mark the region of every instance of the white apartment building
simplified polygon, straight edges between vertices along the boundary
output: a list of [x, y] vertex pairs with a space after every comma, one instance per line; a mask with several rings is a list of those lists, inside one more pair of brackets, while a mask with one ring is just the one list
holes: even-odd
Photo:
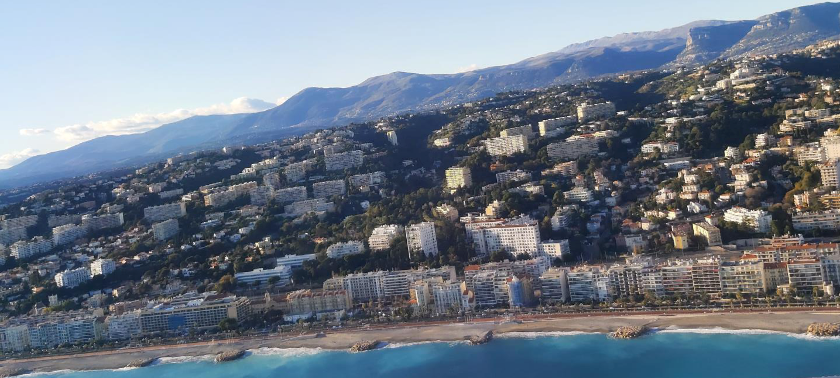
[[570, 255], [571, 253], [568, 240], [549, 240], [541, 242], [538, 247], [538, 256], [546, 256], [552, 259], [559, 258]]
[[156, 222], [181, 217], [186, 215], [186, 210], [185, 203], [181, 202], [174, 203], [144, 208], [144, 218], [150, 222]]
[[31, 215], [29, 216], [24, 216], [16, 218], [12, 218], [0, 220], [0, 228], [4, 229], [17, 228], [25, 228], [33, 226], [37, 224], [38, 220], [38, 215]]
[[717, 227], [705, 222], [700, 222], [692, 224], [692, 230], [695, 235], [701, 237], [705, 241], [708, 246], [718, 246], [722, 244], [722, 240], [720, 231]]
[[840, 187], [838, 184], [838, 177], [840, 177], [840, 159], [833, 159], [819, 166], [821, 177], [822, 187], [833, 187], [835, 188]]
[[298, 187], [293, 187], [278, 189], [275, 190], [274, 194], [274, 198], [276, 202], [283, 203], [288, 203], [307, 200], [308, 196], [306, 187], [302, 186], [296, 186]]
[[0, 245], [8, 246], [18, 241], [27, 239], [28, 235], [25, 227], [16, 227], [14, 228], [4, 229], [0, 230]]
[[671, 142], [656, 141], [652, 142], [646, 143], [641, 147], [641, 152], [647, 154], [656, 152], [658, 150], [660, 153], [665, 154], [675, 153], [679, 151], [679, 145], [675, 142]]
[[376, 227], [372, 232], [372, 233], [368, 240], [368, 244], [372, 251], [377, 251], [390, 248], [391, 243], [397, 236], [403, 232], [403, 227], [398, 225], [390, 224]]
[[379, 185], [385, 183], [386, 179], [385, 176], [385, 172], [381, 171], [374, 172], [349, 176], [348, 180], [349, 184], [353, 187], [358, 188]]
[[560, 268], [551, 268], [545, 272], [540, 276], [541, 288], [541, 300], [547, 303], [557, 303], [569, 301], [569, 296], [570, 294], [568, 286], [567, 277], [568, 269]]
[[328, 198], [334, 196], [340, 196], [346, 194], [346, 185], [344, 180], [332, 180], [328, 181], [318, 182], [313, 184], [313, 198]]
[[556, 135], [562, 132], [564, 127], [575, 124], [577, 121], [577, 116], [573, 115], [561, 117], [540, 121], [538, 124], [539, 134], [544, 137]]
[[125, 340], [137, 336], [141, 334], [140, 309], [126, 313], [117, 315], [109, 315], [105, 320], [105, 327], [107, 331], [107, 338], [111, 340]]
[[326, 251], [326, 255], [330, 258], [341, 258], [345, 256], [359, 254], [365, 251], [364, 245], [361, 241], [357, 241], [353, 240], [355, 241], [350, 241], [333, 244], [328, 247]]
[[10, 255], [14, 257], [18, 260], [25, 260], [45, 254], [53, 248], [53, 243], [51, 239], [46, 239], [37, 237], [31, 241], [19, 241], [13, 244], [9, 247]]
[[284, 206], [284, 215], [295, 217], [308, 213], [332, 212], [335, 208], [334, 202], [328, 202], [322, 198], [316, 198], [308, 200], [297, 201]]
[[123, 214], [121, 213], [110, 214], [106, 214], [98, 216], [93, 216], [89, 214], [82, 216], [82, 223], [88, 230], [93, 231], [97, 230], [121, 227], [124, 223]]
[[505, 184], [510, 182], [525, 181], [531, 181], [532, 177], [531, 173], [520, 169], [515, 170], [517, 171], [508, 171], [497, 173], [496, 176], [497, 182], [500, 184]]
[[363, 153], [359, 150], [355, 150], [346, 152], [332, 154], [324, 157], [326, 170], [331, 171], [342, 170], [359, 167], [363, 164]]
[[56, 283], [58, 287], [74, 288], [89, 280], [91, 275], [87, 268], [82, 267], [66, 271], [56, 274], [54, 278]]
[[445, 170], [446, 186], [447, 188], [454, 189], [472, 186], [472, 178], [470, 169], [467, 167], [452, 167]]
[[563, 192], [565, 198], [571, 201], [588, 202], [594, 200], [594, 193], [589, 189], [585, 187], [581, 186], [577, 186], [572, 189], [568, 191]]
[[827, 230], [835, 230], [840, 229], [840, 209], [833, 209], [820, 212], [803, 212], [792, 214], [792, 220], [793, 228], [798, 231], [809, 231], [818, 229]]
[[577, 161], [567, 161], [569, 162], [558, 163], [553, 167], [542, 171], [542, 176], [553, 175], [559, 175], [563, 176], [568, 177], [574, 176], [578, 174], [578, 170]]
[[252, 205], [257, 206], [265, 206], [274, 196], [273, 187], [269, 186], [258, 186], [258, 187], [251, 189], [249, 193], [250, 200]]
[[438, 247], [437, 243], [434, 223], [430, 222], [422, 222], [422, 223], [411, 225], [405, 228], [406, 238], [409, 253], [423, 252], [427, 256], [436, 256], [438, 253]]
[[525, 126], [513, 127], [500, 131], [500, 137], [507, 137], [520, 135], [524, 136], [529, 140], [533, 138], [534, 134], [533, 130], [530, 125], [523, 125]]
[[506, 156], [528, 151], [528, 139], [523, 135], [516, 135], [514, 136], [491, 138], [484, 141], [485, 146], [488, 154], [492, 156]]
[[840, 136], [834, 135], [825, 136], [820, 139], [820, 146], [824, 149], [825, 160], [829, 160], [840, 159]]
[[763, 210], [749, 210], [742, 207], [736, 206], [728, 209], [724, 212], [724, 220], [730, 222], [742, 224], [749, 226], [757, 233], [769, 233], [772, 220], [771, 214]]
[[800, 146], [794, 148], [794, 155], [799, 165], [804, 166], [808, 162], [821, 162], [826, 161], [826, 153], [824, 148], [817, 143], [807, 143], [807, 144]]
[[306, 178], [306, 173], [314, 166], [314, 162], [310, 159], [303, 161], [299, 162], [290, 164], [283, 169], [283, 172], [286, 177], [288, 182], [297, 182], [302, 180]]
[[464, 226], [467, 230], [467, 239], [472, 241], [479, 256], [487, 256], [497, 251], [505, 251], [514, 255], [525, 253], [531, 256], [537, 256], [539, 252], [540, 236], [537, 222], [527, 217], [510, 220], [497, 220], [500, 222], [490, 222], [483, 224]]
[[610, 118], [616, 115], [616, 108], [614, 104], [610, 102], [603, 102], [605, 103], [589, 104], [582, 104], [577, 107], [577, 117], [580, 122], [584, 122], [595, 119], [606, 118]]
[[444, 282], [440, 283], [435, 283], [431, 285], [431, 296], [433, 300], [436, 314], [441, 315], [449, 313], [449, 311], [467, 311], [471, 310], [470, 298], [469, 293], [465, 292], [464, 286], [458, 282]]
[[116, 264], [113, 260], [109, 259], [104, 259], [100, 258], [92, 262], [90, 268], [90, 273], [92, 277], [94, 276], [101, 275], [106, 276], [112, 273], [116, 270]]
[[153, 224], [152, 227], [153, 234], [156, 240], [163, 241], [168, 239], [178, 234], [179, 230], [179, 225], [177, 219], [169, 219], [169, 220]]
[[259, 268], [248, 272], [244, 272], [236, 273], [234, 276], [237, 282], [253, 285], [258, 283], [261, 285], [267, 285], [275, 276], [277, 281], [276, 286], [287, 286], [291, 281], [292, 270], [289, 266], [283, 265], [279, 265], [274, 268], [268, 269]]
[[71, 224], [68, 224], [52, 228], [52, 238], [54, 246], [58, 246], [68, 244], [78, 239], [82, 238], [87, 234], [87, 230], [84, 226]]
[[548, 157], [557, 160], [574, 160], [582, 156], [591, 155], [595, 154], [599, 151], [598, 139], [590, 134], [585, 136], [571, 137], [562, 142], [551, 143], [546, 147]]

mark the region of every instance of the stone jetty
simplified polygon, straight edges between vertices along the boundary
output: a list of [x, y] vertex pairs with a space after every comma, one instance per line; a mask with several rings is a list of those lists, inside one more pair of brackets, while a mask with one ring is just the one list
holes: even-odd
[[365, 341], [361, 341], [354, 344], [350, 347], [350, 352], [362, 352], [375, 349], [379, 343], [379, 341], [374, 341], [369, 340]]
[[468, 339], [470, 345], [480, 345], [485, 344], [491, 341], [493, 337], [493, 331], [491, 330], [492, 331], [488, 331], [482, 335], [473, 336]]
[[140, 359], [132, 361], [125, 366], [128, 368], [134, 368], [145, 367], [150, 365], [157, 359], [155, 358], [150, 358], [146, 359]]
[[233, 351], [227, 351], [219, 353], [215, 358], [215, 362], [219, 363], [223, 362], [227, 362], [237, 360], [245, 355], [245, 350], [235, 350]]
[[647, 332], [647, 328], [643, 326], [624, 326], [617, 328], [614, 332], [610, 333], [610, 336], [617, 339], [631, 339], [639, 337], [643, 335]]
[[840, 325], [832, 323], [812, 323], [807, 328], [807, 334], [814, 336], [823, 337], [840, 336]]

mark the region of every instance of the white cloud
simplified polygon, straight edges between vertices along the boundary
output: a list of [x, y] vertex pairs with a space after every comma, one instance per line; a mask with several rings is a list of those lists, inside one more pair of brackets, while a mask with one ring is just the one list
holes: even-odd
[[[149, 114], [139, 113], [129, 117], [66, 126], [56, 128], [52, 132], [57, 139], [65, 142], [78, 143], [106, 135], [122, 135], [139, 133], [153, 129], [161, 125], [174, 122], [198, 115], [250, 113], [266, 110], [274, 107], [278, 104], [252, 98], [240, 97], [226, 104], [216, 104], [211, 106], [189, 110], [185, 109], [178, 109], [167, 113]], [[20, 129], [21, 135], [42, 135], [50, 132], [42, 129]], [[32, 130], [38, 130], [37, 134]]]
[[479, 66], [476, 64], [474, 63], [467, 66], [458, 68], [456, 71], [456, 73], [463, 73], [473, 71], [479, 69]]
[[31, 148], [27, 148], [19, 151], [14, 151], [6, 154], [0, 155], [0, 169], [8, 168], [17, 164], [25, 160], [30, 157], [35, 156], [39, 154], [39, 150]]
[[51, 133], [51, 131], [47, 129], [39, 128], [29, 128], [27, 129], [23, 129], [19, 130], [20, 135], [25, 136], [34, 136], [47, 134]]

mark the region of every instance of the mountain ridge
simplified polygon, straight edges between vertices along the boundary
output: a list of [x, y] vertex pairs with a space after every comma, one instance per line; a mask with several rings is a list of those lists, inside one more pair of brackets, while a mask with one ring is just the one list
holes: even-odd
[[371, 77], [354, 86], [339, 88], [306, 87], [277, 107], [256, 113], [194, 117], [161, 126], [145, 133], [97, 138], [60, 151], [32, 157], [11, 168], [0, 171], [0, 187], [20, 186], [39, 181], [82, 175], [118, 167], [144, 163], [179, 153], [229, 144], [231, 140], [265, 141], [272, 137], [298, 134], [314, 129], [370, 120], [401, 113], [435, 109], [491, 96], [500, 92], [532, 89], [568, 83], [611, 74], [664, 67], [701, 64], [716, 59], [787, 51], [840, 35], [840, 3], [822, 3], [778, 12], [750, 20], [733, 21], [705, 20], [657, 31], [625, 33], [569, 45], [559, 50], [529, 58], [510, 64], [451, 74], [422, 74], [398, 71]]

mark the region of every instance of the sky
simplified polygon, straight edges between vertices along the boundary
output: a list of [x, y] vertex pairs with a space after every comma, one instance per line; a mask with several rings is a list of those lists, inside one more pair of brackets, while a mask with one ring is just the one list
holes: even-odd
[[531, 1], [463, 0], [409, 2], [399, 1], [229, 1], [199, 0], [123, 2], [107, 1], [47, 1], [4, 0], [0, 4], [0, 170], [35, 155], [63, 149], [99, 136], [136, 133], [195, 115], [253, 112], [272, 108], [305, 87], [344, 87], [354, 85], [369, 77], [396, 71], [427, 73], [451, 73], [510, 63], [560, 49], [569, 44], [626, 32], [664, 29], [703, 19], [743, 20], [818, 1], [774, 0], [708, 0], [701, 3], [671, 0]]

